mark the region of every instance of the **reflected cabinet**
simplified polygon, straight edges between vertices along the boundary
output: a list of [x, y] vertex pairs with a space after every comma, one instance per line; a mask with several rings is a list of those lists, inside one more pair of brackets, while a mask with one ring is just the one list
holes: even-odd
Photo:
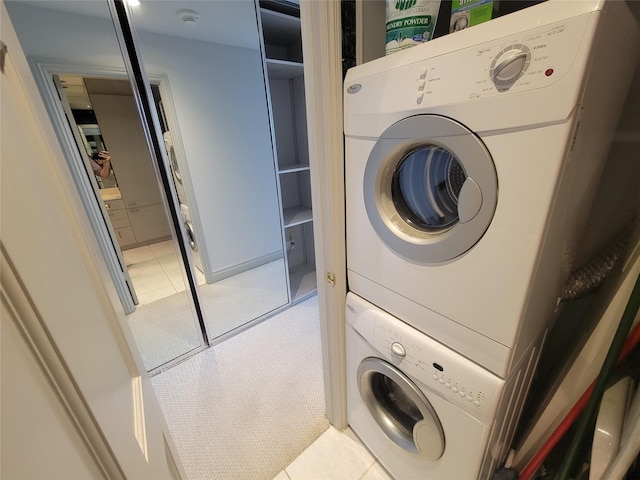
[[303, 62], [300, 17], [295, 8], [277, 11], [278, 3], [274, 5], [265, 3], [260, 9], [266, 70], [266, 81], [268, 87], [276, 161], [282, 210], [282, 225], [289, 277], [291, 303], [296, 303], [315, 293], [317, 288], [316, 279], [308, 141], [306, 118]]

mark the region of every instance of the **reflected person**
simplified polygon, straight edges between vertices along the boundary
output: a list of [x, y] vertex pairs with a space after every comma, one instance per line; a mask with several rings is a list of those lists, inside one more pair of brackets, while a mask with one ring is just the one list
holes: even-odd
[[99, 177], [106, 178], [110, 175], [110, 160], [111, 156], [108, 152], [104, 150], [96, 154], [93, 154], [89, 159], [94, 174]]

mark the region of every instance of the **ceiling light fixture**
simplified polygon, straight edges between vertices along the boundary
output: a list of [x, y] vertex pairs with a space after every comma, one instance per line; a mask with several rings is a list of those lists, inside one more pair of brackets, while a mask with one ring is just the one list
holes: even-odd
[[178, 10], [177, 14], [184, 24], [193, 26], [197, 24], [200, 18], [200, 14], [196, 11], [192, 10]]
[[140, 0], [127, 0], [128, 5], [134, 7], [139, 6], [140, 4]]

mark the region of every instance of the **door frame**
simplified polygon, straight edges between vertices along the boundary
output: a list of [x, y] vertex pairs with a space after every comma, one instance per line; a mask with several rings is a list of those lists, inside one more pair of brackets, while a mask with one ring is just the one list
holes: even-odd
[[346, 268], [344, 167], [344, 154], [342, 76], [342, 40], [341, 2], [304, 0], [300, 2], [309, 149], [317, 278], [323, 361], [326, 417], [336, 427], [343, 430], [347, 425], [346, 386], [346, 351], [345, 314], [347, 285]]
[[[95, 179], [91, 175], [87, 176], [87, 168], [84, 164], [85, 160], [79, 155], [77, 143], [74, 133], [68, 126], [64, 109], [59, 98], [53, 75], [68, 74], [89, 77], [120, 79], [130, 81], [125, 67], [108, 67], [86, 64], [78, 64], [46, 58], [34, 57], [29, 59], [36, 83], [41, 93], [55, 131], [65, 155], [66, 162], [91, 225], [97, 238], [99, 248], [105, 260], [119, 298], [126, 314], [134, 313], [135, 307], [128, 285], [129, 277], [123, 257], [103, 202], [96, 201], [99, 190]], [[180, 158], [185, 157], [167, 75], [148, 74], [149, 81], [159, 87], [167, 123], [172, 135], [176, 155]], [[208, 257], [203, 239], [198, 238], [202, 229], [196, 224], [196, 240], [202, 251], [201, 256], [205, 272], [209, 272]], [[196, 205], [190, 189], [185, 189], [194, 218], [199, 218]], [[189, 168], [181, 168], [181, 173], [186, 183], [190, 182]], [[201, 346], [206, 346], [205, 342], [201, 339]]]
[[85, 211], [98, 242], [98, 247], [105, 261], [119, 298], [126, 314], [134, 313], [135, 307], [128, 285], [126, 266], [105, 206], [97, 197], [99, 190], [96, 179], [87, 174], [84, 158], [79, 154], [77, 142], [74, 133], [67, 123], [67, 116], [62, 105], [53, 77], [54, 75], [69, 74], [98, 77], [103, 76], [128, 80], [125, 69], [115, 69], [86, 65], [79, 65], [34, 58], [30, 62], [35, 79], [50, 117], [52, 125], [65, 155], [65, 160]]

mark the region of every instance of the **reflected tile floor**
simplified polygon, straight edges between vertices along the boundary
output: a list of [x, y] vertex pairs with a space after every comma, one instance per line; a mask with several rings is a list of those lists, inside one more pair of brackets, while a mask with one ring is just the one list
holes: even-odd
[[[138, 297], [139, 305], [146, 305], [185, 290], [185, 283], [176, 251], [172, 239], [161, 242], [125, 250], [122, 253]], [[205, 283], [204, 274], [195, 268], [196, 280], [200, 286]]]
[[375, 459], [362, 444], [350, 428], [340, 431], [331, 426], [295, 460], [274, 478], [274, 480], [316, 480], [320, 479], [331, 480], [394, 480]]

